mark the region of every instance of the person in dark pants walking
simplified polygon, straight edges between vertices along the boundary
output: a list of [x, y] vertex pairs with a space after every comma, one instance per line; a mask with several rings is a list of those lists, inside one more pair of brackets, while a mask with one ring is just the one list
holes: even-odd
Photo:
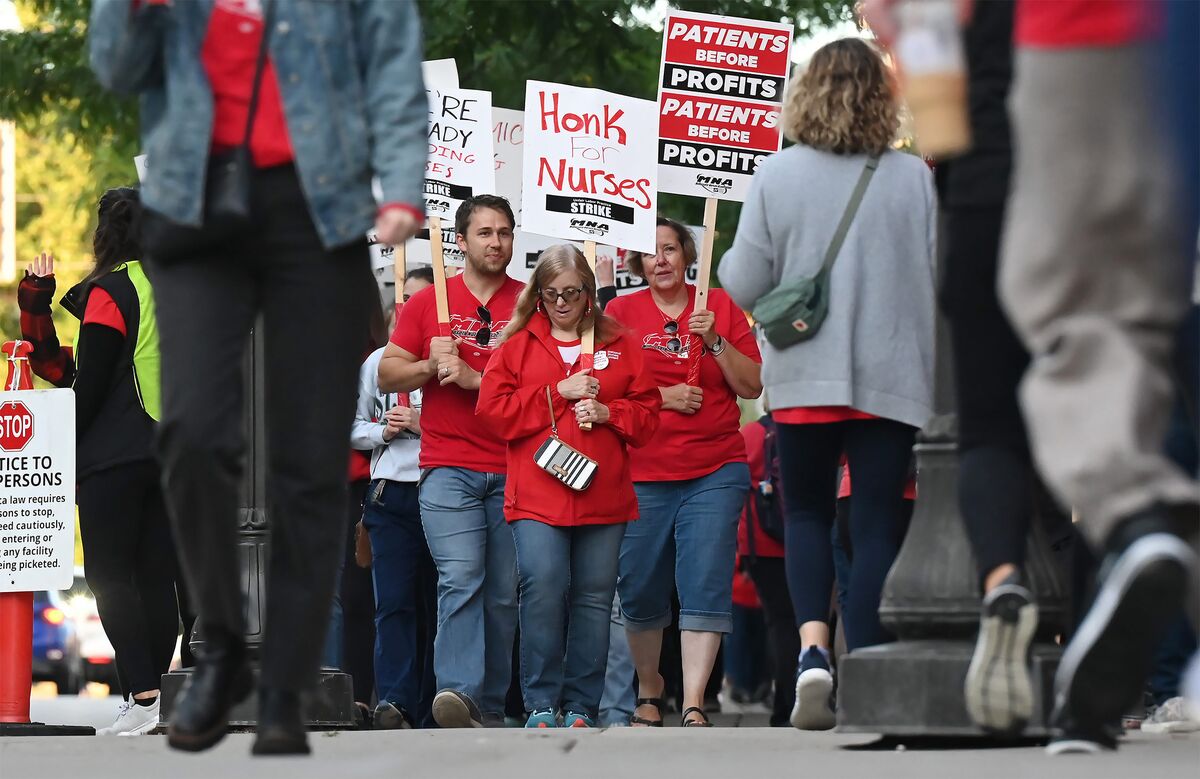
[[[370, 449], [371, 480], [363, 505], [363, 522], [371, 540], [376, 632], [374, 667], [379, 701], [372, 715], [375, 729], [403, 729], [433, 726], [432, 699], [436, 690], [433, 663], [433, 647], [437, 616], [436, 596], [437, 573], [424, 536], [418, 499], [421, 391], [382, 393], [378, 388], [378, 366], [385, 349], [381, 346], [368, 357], [360, 371], [358, 402], [350, 443], [357, 449]], [[432, 283], [418, 270], [409, 274], [403, 289], [405, 299]]]
[[[365, 235], [373, 223], [383, 244], [398, 244], [412, 235], [423, 220], [421, 183], [426, 154], [427, 100], [422, 84], [420, 32], [415, 3], [389, 0], [343, 3], [207, 0], [192, 2], [96, 0], [89, 27], [91, 62], [101, 84], [115, 91], [142, 96], [142, 131], [150, 161], [142, 199], [163, 231], [147, 252], [156, 293], [163, 358], [163, 411], [158, 443], [167, 500], [206, 643], [196, 670], [172, 712], [169, 745], [194, 752], [214, 746], [226, 733], [228, 710], [253, 687], [243, 640], [245, 626], [236, 541], [242, 459], [243, 358], [247, 336], [257, 319], [265, 338], [270, 557], [255, 754], [307, 754], [301, 693], [314, 686], [341, 552], [348, 450], [359, 355], [370, 297], [374, 292]], [[254, 164], [248, 181], [253, 227], [246, 235], [219, 237], [219, 223], [204, 224], [206, 187], [223, 168], [208, 166], [209, 156], [247, 147]], [[166, 250], [165, 236], [200, 227], [191, 256]], [[378, 203], [371, 193], [373, 176], [382, 194]]]
[[64, 295], [62, 305], [82, 320], [75, 359], [57, 344], [49, 309], [55, 286], [53, 256], [44, 253], [32, 263], [19, 289], [23, 333], [36, 345], [30, 365], [38, 375], [59, 386], [70, 386], [75, 390], [76, 411], [79, 521], [88, 584], [95, 596], [102, 625], [114, 649], [118, 681], [123, 700], [114, 724], [98, 731], [99, 735], [143, 735], [159, 725], [159, 678], [168, 671], [179, 631], [180, 610], [175, 583], [178, 568], [151, 441], [160, 412], [158, 332], [155, 325], [155, 298], [139, 260], [138, 227], [142, 212], [137, 189], [120, 188], [107, 191], [100, 200], [93, 249], [97, 264], [90, 275]]
[[[763, 608], [769, 642], [774, 689], [770, 723], [772, 727], [788, 726], [795, 699], [795, 673], [801, 646], [787, 584], [782, 531], [784, 521], [782, 487], [769, 474], [778, 476], [780, 472], [778, 449], [774, 444], [775, 426], [769, 414], [743, 426], [741, 432], [745, 440], [751, 479], [750, 490], [738, 533], [738, 551], [754, 584]], [[770, 486], [763, 490], [765, 477]]]
[[[1022, 573], [1034, 515], [1046, 526], [1063, 525], [1066, 519], [1048, 498], [1034, 468], [1016, 389], [1029, 364], [1029, 355], [1001, 309], [996, 290], [1000, 241], [1011, 176], [1013, 145], [1006, 103], [1012, 78], [1013, 1], [1007, 0], [976, 4], [963, 34], [967, 57], [971, 149], [967, 153], [938, 163], [935, 172], [941, 210], [941, 262], [943, 269], [938, 303], [949, 321], [959, 428], [959, 506], [976, 562], [983, 597], [978, 642], [964, 685], [968, 712], [977, 725], [994, 732], [1019, 732], [1033, 713], [1033, 690], [1027, 656], [1037, 624], [1037, 606]], [[888, 2], [869, 3], [868, 19], [886, 41], [891, 39], [891, 26], [874, 13]]]

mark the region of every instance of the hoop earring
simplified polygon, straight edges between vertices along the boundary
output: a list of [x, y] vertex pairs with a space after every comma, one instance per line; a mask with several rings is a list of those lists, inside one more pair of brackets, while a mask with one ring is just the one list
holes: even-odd
[[536, 304], [535, 309], [538, 313], [542, 313], [542, 302], [540, 298], [539, 298]]
[[592, 305], [590, 301], [589, 302], [586, 309], [585, 308], [584, 316], [586, 317], [592, 314]]

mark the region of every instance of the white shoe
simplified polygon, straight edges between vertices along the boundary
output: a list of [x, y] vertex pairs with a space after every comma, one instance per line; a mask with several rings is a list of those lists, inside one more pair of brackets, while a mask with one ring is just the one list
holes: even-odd
[[156, 699], [152, 705], [146, 706], [137, 705], [133, 700], [125, 701], [120, 704], [118, 715], [112, 726], [98, 730], [96, 735], [138, 736], [148, 733], [158, 726], [160, 719], [160, 700]]
[[1155, 710], [1142, 724], [1141, 729], [1148, 733], [1186, 733], [1200, 731], [1200, 721], [1193, 719], [1186, 700], [1182, 696], [1169, 699], [1159, 706]]

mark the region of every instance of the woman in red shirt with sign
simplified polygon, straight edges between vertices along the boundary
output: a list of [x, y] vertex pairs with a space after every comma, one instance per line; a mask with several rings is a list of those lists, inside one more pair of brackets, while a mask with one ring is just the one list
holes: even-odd
[[[710, 292], [707, 310], [694, 311], [695, 288], [684, 283], [685, 268], [697, 259], [694, 239], [682, 224], [659, 217], [655, 255], [631, 253], [625, 258], [630, 271], [647, 279], [650, 288], [613, 301], [605, 311], [635, 331], [649, 374], [658, 386], [663, 400], [659, 434], [653, 443], [630, 455], [641, 520], [628, 527], [621, 551], [619, 594], [639, 683], [639, 704], [632, 723], [661, 727], [664, 681], [658, 672], [663, 629], [671, 623], [672, 586], [679, 593], [684, 696], [683, 725], [709, 725], [702, 708], [704, 692], [723, 634], [732, 631], [732, 581], [736, 550], [738, 521], [750, 480], [745, 446], [739, 431], [740, 413], [736, 398], [756, 398], [761, 392], [759, 351], [744, 314], [721, 289]], [[700, 361], [697, 386], [687, 384], [691, 360]]]
[[[532, 712], [526, 727], [558, 727], [560, 706], [565, 727], [594, 727], [603, 690], [611, 607], [616, 584], [618, 557], [627, 522], [637, 517], [638, 506], [632, 485], [628, 448], [644, 445], [655, 432], [661, 399], [632, 337], [599, 311], [594, 276], [580, 252], [567, 244], [546, 249], [519, 300], [502, 345], [490, 361], [481, 380], [477, 412], [508, 444], [504, 513], [515, 539], [520, 587], [521, 674], [525, 707]], [[563, 465], [588, 470], [587, 458], [596, 462], [588, 486], [576, 490], [543, 468], [543, 445], [552, 435], [584, 456], [572, 456]], [[596, 336], [595, 370], [579, 370], [582, 331], [594, 325]], [[584, 422], [593, 425], [589, 432], [579, 429]]]

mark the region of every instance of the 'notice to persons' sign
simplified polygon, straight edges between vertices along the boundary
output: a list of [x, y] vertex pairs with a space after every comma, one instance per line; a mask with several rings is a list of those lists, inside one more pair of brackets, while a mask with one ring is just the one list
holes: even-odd
[[76, 450], [74, 393], [68, 389], [10, 391], [0, 394], [0, 592], [19, 592], [70, 588], [73, 579], [75, 512]]
[[659, 190], [666, 192], [741, 201], [758, 164], [781, 147], [780, 114], [789, 69], [792, 25], [670, 10], [665, 23], [659, 98]]

